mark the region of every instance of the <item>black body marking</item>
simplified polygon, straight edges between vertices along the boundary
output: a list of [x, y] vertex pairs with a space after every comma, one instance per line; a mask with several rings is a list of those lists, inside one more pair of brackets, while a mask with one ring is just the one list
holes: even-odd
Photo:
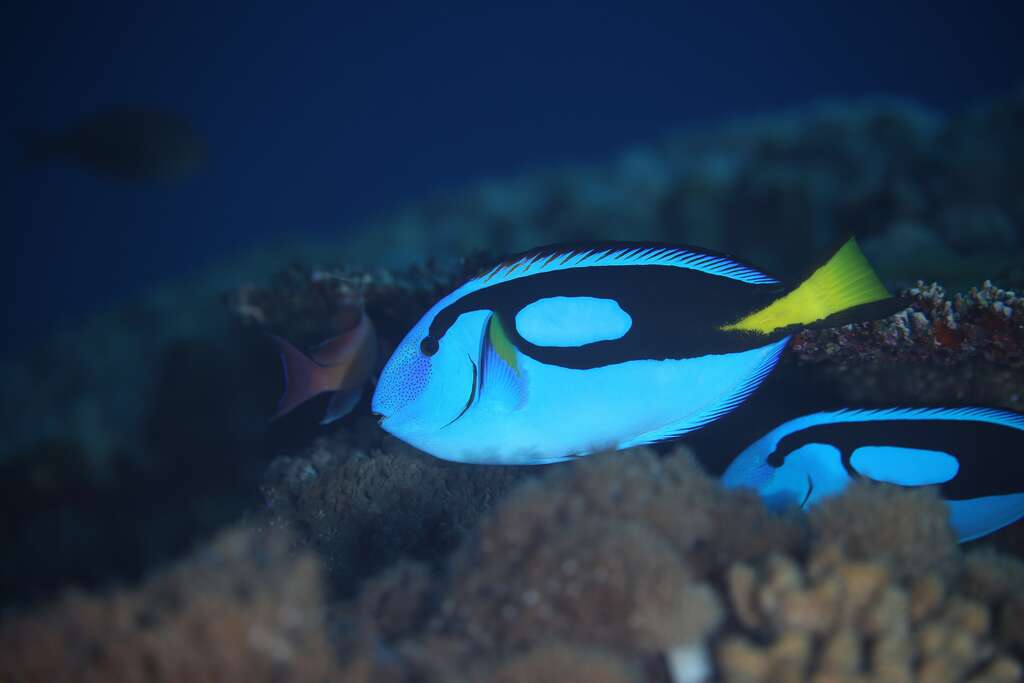
[[435, 337], [428, 336], [423, 339], [420, 344], [420, 351], [426, 356], [432, 356], [439, 350], [439, 345]]
[[813, 493], [814, 487], [813, 481], [809, 475], [807, 475], [808, 489], [806, 494], [799, 506], [802, 510]]
[[[758, 285], [693, 269], [666, 265], [609, 266], [593, 265], [587, 267], [545, 271], [497, 283], [469, 293], [438, 312], [430, 326], [428, 339], [439, 340], [460, 315], [477, 310], [492, 310], [507, 322], [506, 333], [518, 350], [540, 362], [575, 369], [587, 369], [640, 359], [676, 359], [743, 351], [764, 346], [785, 336], [786, 330], [767, 336], [737, 331], [723, 331], [719, 328], [767, 305], [785, 292], [783, 284]], [[575, 347], [546, 347], [532, 344], [518, 334], [514, 322], [519, 310], [538, 300], [556, 296], [605, 298], [615, 300], [632, 318], [632, 327], [622, 338], [597, 342]]]
[[473, 374], [471, 388], [471, 393], [465, 405], [458, 415], [442, 427], [446, 427], [452, 424], [464, 415], [473, 403], [477, 393], [477, 384], [478, 372], [477, 365], [470, 356], [470, 360], [473, 370]]
[[851, 467], [850, 458], [856, 449], [863, 446], [889, 446], [946, 452], [956, 458], [960, 465], [958, 473], [952, 480], [940, 485], [944, 499], [956, 500], [1024, 492], [1024, 430], [980, 420], [898, 419], [840, 422], [815, 425], [788, 435], [781, 439], [775, 450], [768, 458], [768, 464], [780, 467], [788, 455], [806, 444], [821, 443], [833, 445], [840, 451], [843, 465], [853, 478], [863, 478]]

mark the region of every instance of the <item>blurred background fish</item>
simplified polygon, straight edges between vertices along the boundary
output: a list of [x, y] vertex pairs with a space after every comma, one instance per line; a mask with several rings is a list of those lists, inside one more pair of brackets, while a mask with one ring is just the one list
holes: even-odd
[[202, 166], [208, 155], [207, 144], [185, 117], [174, 113], [144, 108], [124, 108], [102, 112], [84, 119], [62, 131], [50, 132], [25, 128], [15, 132], [23, 148], [25, 160], [32, 163], [73, 163], [93, 173], [124, 181], [152, 181], [177, 179], [190, 175]]

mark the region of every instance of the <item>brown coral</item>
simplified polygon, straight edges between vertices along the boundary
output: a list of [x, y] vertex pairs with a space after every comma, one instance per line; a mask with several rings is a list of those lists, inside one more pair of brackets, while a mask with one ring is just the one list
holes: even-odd
[[217, 540], [177, 566], [150, 579], [138, 589], [117, 591], [103, 597], [72, 593], [50, 605], [23, 616], [8, 616], [0, 625], [0, 680], [25, 682], [74, 681], [324, 681], [336, 667], [323, 625], [324, 596], [319, 562], [310, 553], [293, 553], [290, 536], [282, 531], [261, 532], [243, 527], [222, 534]]
[[464, 661], [555, 641], [570, 641], [628, 653], [642, 663], [686, 645], [699, 650], [705, 642], [714, 650], [717, 680], [753, 682], [921, 682], [1013, 680], [1021, 665], [1011, 656], [1022, 589], [1016, 577], [1000, 581], [1006, 561], [1000, 554], [970, 561], [964, 584], [959, 581], [960, 555], [942, 505], [932, 492], [873, 486], [856, 487], [826, 504], [811, 518], [806, 539], [792, 520], [770, 516], [758, 502], [720, 489], [681, 451], [659, 460], [642, 448], [622, 453], [596, 457], [518, 488], [484, 523], [456, 557], [439, 612], [427, 632], [462, 645], [453, 656]]
[[[718, 599], [701, 578], [731, 560], [757, 554], [764, 543], [786, 548], [798, 540], [799, 531], [792, 522], [774, 516], [744, 495], [726, 494], [695, 465], [683, 448], [661, 461], [650, 451], [637, 449], [623, 453], [592, 457], [574, 467], [520, 487], [481, 527], [472, 541], [456, 558], [436, 630], [461, 635], [486, 650], [515, 648], [554, 638], [571, 639], [641, 652], [658, 652], [701, 641], [721, 619]], [[730, 541], [739, 532], [727, 533], [729, 508], [734, 504], [741, 509], [753, 502], [744, 518], [762, 538], [747, 546]]]
[[314, 345], [353, 327], [365, 308], [382, 337], [394, 343], [406, 332], [411, 323], [417, 319], [442, 295], [462, 282], [494, 258], [478, 253], [441, 267], [433, 263], [413, 266], [397, 271], [380, 268], [360, 268], [349, 265], [335, 265], [328, 268], [297, 265], [277, 273], [266, 285], [243, 284], [227, 292], [224, 297], [225, 305], [241, 324], [270, 330], [307, 345]]
[[428, 456], [392, 438], [383, 438], [369, 417], [352, 432], [340, 432], [317, 440], [312, 446], [296, 456], [278, 458], [269, 466], [263, 483], [270, 523], [290, 526], [300, 531], [300, 541], [318, 550], [325, 559], [333, 588], [343, 595], [352, 594], [359, 582], [404, 557], [440, 565], [490, 506], [519, 478], [530, 473], [533, 468], [473, 467], [442, 461]]
[[810, 524], [817, 538], [840, 545], [847, 556], [856, 559], [871, 559], [888, 563], [898, 577], [914, 576], [928, 570], [938, 569], [952, 571], [959, 556], [955, 536], [949, 525], [947, 508], [933, 489], [908, 489], [863, 481], [849, 487], [843, 495], [829, 498], [812, 508], [809, 515]]
[[[698, 468], [684, 448], [661, 458], [647, 448], [595, 456], [523, 482], [468, 533], [446, 569], [402, 560], [363, 583], [356, 597], [333, 608], [325, 624], [318, 563], [304, 551], [293, 554], [290, 535], [234, 531], [175, 570], [149, 580], [142, 589], [106, 597], [73, 597], [28, 616], [9, 618], [0, 627], [1, 651], [19, 653], [3, 662], [0, 672], [18, 680], [68, 679], [67, 671], [82, 671], [78, 680], [141, 679], [156, 669], [167, 680], [241, 675], [278, 680], [343, 680], [355, 683], [489, 683], [526, 680], [678, 681], [856, 683], [1000, 683], [1019, 679], [1022, 667], [1016, 658], [1024, 644], [1024, 564], [988, 550], [962, 557], [950, 536], [943, 506], [926, 493], [879, 487], [855, 487], [821, 508], [803, 529], [798, 519], [774, 516], [750, 495], [725, 491]], [[310, 453], [306, 465], [332, 470]], [[359, 468], [347, 472], [358, 481]]]
[[1017, 558], [987, 550], [980, 550], [967, 554], [963, 582], [965, 594], [992, 606], [996, 630], [1002, 643], [1015, 648], [1019, 651], [1024, 650], [1024, 562]]
[[922, 574], [909, 583], [895, 581], [887, 562], [848, 560], [836, 545], [820, 545], [805, 565], [784, 556], [774, 556], [756, 566], [734, 565], [728, 572], [729, 600], [742, 626], [741, 632], [723, 635], [717, 649], [717, 662], [723, 682], [865, 681], [940, 683], [948, 681], [1015, 681], [1020, 674], [1020, 664], [999, 648], [999, 635], [992, 627], [991, 617], [996, 605], [962, 595], [950, 594], [951, 587], [936, 573]]
[[491, 674], [482, 679], [483, 683], [640, 683], [643, 679], [635, 667], [625, 660], [608, 652], [558, 642], [540, 646], [522, 654], [513, 655], [498, 665]]

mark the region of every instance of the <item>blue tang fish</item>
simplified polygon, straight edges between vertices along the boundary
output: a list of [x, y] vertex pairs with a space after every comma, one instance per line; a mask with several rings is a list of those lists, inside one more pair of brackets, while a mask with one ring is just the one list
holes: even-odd
[[1024, 428], [1024, 414], [984, 408], [891, 408], [879, 410], [849, 410], [805, 415], [782, 424], [745, 449], [729, 466], [721, 479], [726, 488], [749, 488], [758, 491], [772, 508], [795, 506], [806, 509], [826, 497], [840, 493], [853, 481], [862, 479], [909, 487], [937, 485], [949, 509], [951, 524], [961, 543], [984, 536], [1024, 517]]
[[410, 444], [442, 459], [485, 464], [542, 464], [607, 449], [619, 449], [675, 437], [716, 419], [743, 401], [771, 371], [793, 332], [811, 326], [830, 326], [887, 315], [898, 309], [852, 238], [806, 278], [789, 285], [731, 257], [688, 247], [646, 243], [608, 243], [540, 248], [512, 258], [481, 273], [436, 303], [402, 340], [383, 369], [371, 403], [382, 427]]

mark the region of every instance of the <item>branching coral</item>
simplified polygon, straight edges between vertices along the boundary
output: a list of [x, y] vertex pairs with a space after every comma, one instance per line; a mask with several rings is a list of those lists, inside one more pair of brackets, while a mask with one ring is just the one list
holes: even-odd
[[1023, 668], [1012, 656], [1013, 605], [1024, 599], [1024, 565], [999, 554], [974, 554], [964, 563], [946, 519], [946, 511], [933, 491], [860, 484], [818, 506], [810, 513], [811, 547], [804, 557], [772, 554], [754, 564], [736, 563], [724, 573], [727, 598], [739, 628], [720, 636], [716, 653], [723, 682], [862, 681], [941, 683], [948, 681], [1018, 681]]
[[897, 582], [884, 562], [848, 560], [836, 546], [820, 545], [804, 565], [784, 556], [772, 556], [755, 567], [737, 563], [726, 572], [729, 600], [741, 628], [721, 638], [717, 648], [717, 659], [723, 682], [867, 681], [941, 683], [948, 681], [1019, 681], [1022, 666], [999, 646], [999, 639], [991, 624], [991, 613], [996, 606], [954, 592], [937, 573], [922, 573], [905, 582]]
[[986, 550], [979, 550], [971, 553], [966, 557], [963, 581], [965, 593], [972, 598], [993, 606], [995, 627], [1001, 642], [1019, 652], [1024, 651], [1024, 563], [1016, 558]]
[[73, 593], [26, 616], [9, 616], [0, 623], [0, 680], [21, 682], [86, 681], [327, 681], [337, 666], [323, 624], [324, 602], [320, 565], [312, 553], [291, 551], [291, 536], [281, 531], [263, 532], [242, 528], [226, 532], [186, 561], [150, 579], [138, 589], [117, 591], [102, 597]]

